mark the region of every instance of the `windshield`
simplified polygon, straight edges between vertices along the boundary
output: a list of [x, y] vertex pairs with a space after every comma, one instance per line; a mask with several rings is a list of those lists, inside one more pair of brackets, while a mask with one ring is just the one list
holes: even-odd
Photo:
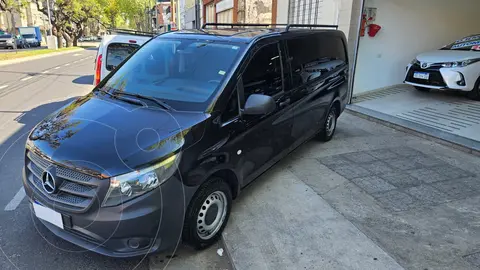
[[31, 34], [26, 34], [21, 36], [24, 38], [35, 38], [35, 35]]
[[0, 35], [0, 38], [4, 39], [6, 38], [10, 38], [13, 36], [9, 35]]
[[177, 110], [198, 111], [205, 111], [209, 103], [233, 65], [241, 50], [241, 45], [226, 43], [216, 43], [208, 41], [188, 40], [178, 40], [155, 38], [141, 48], [122, 66], [112, 76], [104, 85], [104, 90], [114, 90], [154, 97], [163, 101]]
[[472, 51], [470, 50], [476, 51], [480, 51], [480, 35], [473, 35], [461, 39], [456, 41], [453, 43], [446, 46], [441, 49], [443, 50], [459, 50]]

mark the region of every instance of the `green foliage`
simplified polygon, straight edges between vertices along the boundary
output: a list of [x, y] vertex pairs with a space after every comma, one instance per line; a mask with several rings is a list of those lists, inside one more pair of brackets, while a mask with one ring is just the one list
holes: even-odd
[[18, 12], [22, 9], [21, 8], [25, 6], [28, 2], [27, 0], [0, 0], [0, 11]]

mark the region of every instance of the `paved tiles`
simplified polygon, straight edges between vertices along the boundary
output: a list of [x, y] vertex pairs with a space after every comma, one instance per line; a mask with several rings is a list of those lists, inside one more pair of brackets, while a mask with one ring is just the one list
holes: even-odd
[[[419, 206], [445, 203], [449, 201], [461, 199], [478, 194], [474, 191], [480, 190], [480, 179], [476, 179], [476, 175], [449, 164], [433, 156], [425, 154], [420, 151], [407, 147], [393, 147], [373, 150], [362, 151], [319, 158], [318, 161], [332, 170], [355, 184], [376, 199], [384, 207], [394, 211], [403, 211]], [[465, 178], [471, 178], [467, 185]]]

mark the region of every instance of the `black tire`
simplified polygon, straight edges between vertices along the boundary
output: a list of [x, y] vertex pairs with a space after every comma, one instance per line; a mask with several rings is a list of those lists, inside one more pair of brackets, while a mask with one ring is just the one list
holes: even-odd
[[317, 136], [318, 139], [322, 141], [326, 142], [330, 141], [333, 137], [335, 133], [336, 129], [337, 121], [339, 114], [335, 106], [331, 106], [329, 111], [325, 119], [322, 129], [318, 135]]
[[[209, 180], [200, 187], [192, 199], [186, 213], [182, 237], [185, 243], [197, 249], [203, 249], [209, 247], [217, 241], [221, 235], [228, 221], [231, 209], [232, 197], [232, 193], [229, 185], [221, 178], [216, 177]], [[199, 230], [200, 230], [197, 226], [207, 225], [207, 222], [202, 222], [201, 217], [202, 216], [204, 220], [208, 218], [208, 211], [214, 204], [209, 198], [217, 202], [222, 195], [225, 195], [224, 201], [226, 202], [225, 216], [221, 215], [218, 226], [214, 226], [217, 228], [214, 233], [207, 236], [201, 236]], [[217, 209], [220, 210], [220, 209], [217, 205]], [[215, 221], [209, 224], [212, 225]], [[219, 191], [221, 194], [217, 194]]]
[[478, 78], [473, 90], [469, 92], [468, 91], [467, 97], [473, 100], [480, 101], [480, 78]]
[[429, 92], [430, 90], [430, 88], [415, 86], [414, 86], [416, 90], [420, 91], [421, 92]]

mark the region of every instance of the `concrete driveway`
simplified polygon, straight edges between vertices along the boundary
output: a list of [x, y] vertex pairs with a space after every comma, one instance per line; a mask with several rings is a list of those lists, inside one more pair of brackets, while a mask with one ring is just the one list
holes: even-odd
[[266, 173], [242, 194], [233, 209], [231, 221], [224, 234], [226, 247], [237, 269], [418, 269], [475, 269], [480, 266], [480, 158], [475, 156], [344, 113], [340, 119], [336, 136], [331, 142], [325, 143], [311, 140]]

